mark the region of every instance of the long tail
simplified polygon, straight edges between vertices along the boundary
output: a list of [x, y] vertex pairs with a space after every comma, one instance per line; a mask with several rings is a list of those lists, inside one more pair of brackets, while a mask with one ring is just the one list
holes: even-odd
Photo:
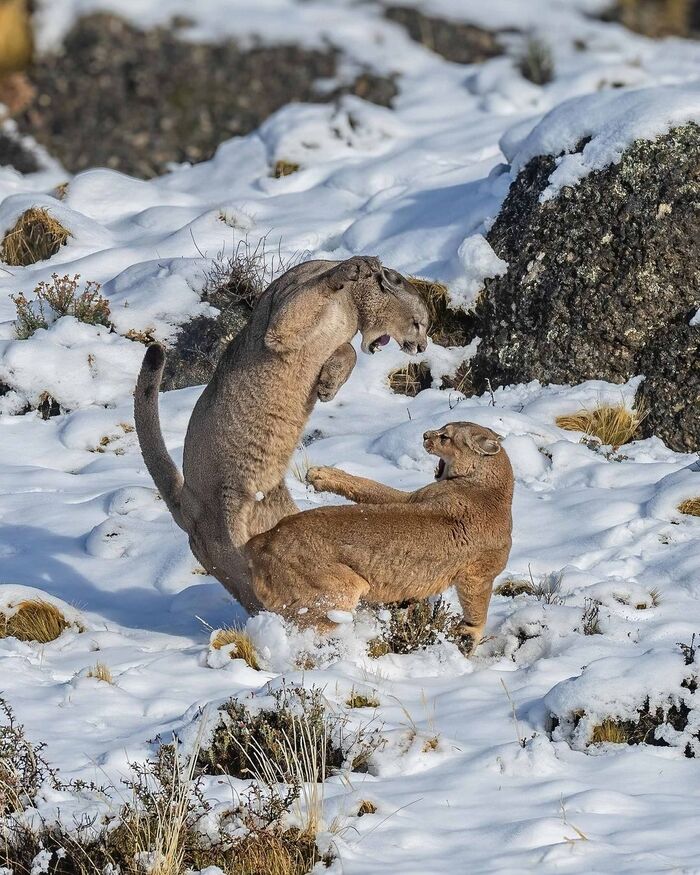
[[183, 530], [187, 531], [181, 512], [181, 495], [183, 484], [183, 477], [168, 452], [164, 441], [160, 424], [158, 400], [158, 395], [165, 363], [165, 350], [160, 344], [152, 344], [146, 351], [139, 375], [134, 395], [134, 406], [136, 430], [145, 464], [175, 521]]

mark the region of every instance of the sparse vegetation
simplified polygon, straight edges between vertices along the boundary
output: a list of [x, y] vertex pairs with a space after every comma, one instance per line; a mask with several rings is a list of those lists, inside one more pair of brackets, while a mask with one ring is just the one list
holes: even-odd
[[680, 513], [693, 516], [700, 517], [700, 497], [684, 500], [678, 507]]
[[523, 77], [533, 83], [541, 86], [550, 82], [554, 75], [554, 64], [551, 49], [545, 42], [531, 36], [527, 41], [524, 51], [519, 60], [518, 68]]
[[80, 293], [80, 276], [76, 274], [72, 277], [65, 275], [61, 277], [54, 273], [50, 282], [41, 281], [34, 289], [34, 300], [30, 300], [22, 293], [11, 296], [17, 312], [15, 332], [18, 339], [26, 339], [33, 335], [35, 331], [41, 328], [46, 329], [55, 319], [68, 315], [88, 324], [110, 327], [110, 312], [109, 301], [100, 295], [100, 283], [88, 280]]
[[535, 587], [530, 580], [512, 578], [508, 578], [494, 588], [494, 594], [504, 597], [513, 598], [522, 595], [535, 595]]
[[460, 633], [464, 620], [463, 616], [452, 612], [442, 597], [432, 602], [428, 600], [390, 604], [382, 606], [382, 610], [389, 612], [388, 620], [383, 621], [383, 628], [380, 636], [370, 641], [368, 647], [368, 654], [373, 658], [378, 658], [389, 653], [405, 654], [414, 652], [436, 644], [442, 641], [450, 641], [456, 644], [465, 655], [469, 654], [477, 642], [473, 642], [470, 636]]
[[380, 704], [379, 699], [373, 694], [368, 695], [359, 692], [353, 687], [349, 696], [346, 702], [347, 707], [355, 709], [358, 708], [377, 708]]
[[58, 252], [72, 234], [43, 208], [33, 207], [23, 213], [12, 228], [5, 234], [0, 249], [0, 259], [10, 266], [27, 266], [50, 258]]
[[414, 276], [408, 276], [410, 281], [420, 292], [427, 306], [430, 322], [428, 333], [432, 341], [442, 346], [462, 346], [465, 341], [463, 318], [448, 306], [448, 289], [443, 283]]
[[576, 413], [563, 415], [556, 418], [556, 425], [566, 430], [583, 432], [587, 436], [592, 436], [598, 438], [602, 444], [616, 449], [632, 440], [646, 414], [641, 406], [631, 409], [623, 405], [601, 405], [588, 409], [583, 409]]
[[620, 744], [627, 744], [630, 736], [625, 724], [611, 719], [607, 719], [593, 728], [590, 743], [593, 744], [605, 743]]
[[678, 645], [684, 657], [685, 665], [688, 666], [694, 664], [696, 654], [698, 647], [695, 643], [696, 635], [694, 632], [689, 643], [678, 642]]
[[697, 13], [697, 3], [693, 0], [613, 0], [610, 6], [603, 14], [604, 20], [613, 20], [618, 21], [630, 29], [651, 37], [662, 37], [671, 35], [690, 36], [697, 33], [700, 26]]
[[215, 631], [212, 635], [210, 644], [212, 648], [217, 650], [230, 645], [234, 645], [234, 649], [231, 654], [232, 658], [239, 658], [244, 660], [252, 669], [257, 670], [260, 668], [258, 656], [251, 638], [244, 630], [234, 627], [225, 627]]
[[[55, 773], [51, 770], [43, 756], [44, 744], [34, 745], [27, 738], [23, 726], [17, 720], [11, 707], [4, 699], [0, 698], [0, 767], [0, 817], [12, 812], [22, 810], [26, 805], [31, 804], [42, 785], [49, 779], [55, 784]], [[0, 865], [2, 865], [2, 835], [0, 831]]]
[[224, 773], [243, 778], [274, 773], [277, 781], [296, 787], [309, 782], [318, 782], [347, 764], [355, 771], [365, 771], [372, 752], [381, 741], [376, 734], [355, 733], [349, 738], [343, 738], [347, 720], [343, 715], [332, 713], [326, 705], [322, 690], [314, 687], [309, 690], [302, 688], [283, 688], [274, 692], [275, 706], [268, 710], [251, 711], [240, 700], [232, 699], [220, 709], [221, 717], [208, 747], [202, 750], [199, 757], [199, 768], [215, 774]]
[[358, 808], [357, 815], [359, 817], [375, 814], [377, 811], [377, 807], [374, 803], [369, 800], [362, 800]]
[[55, 640], [71, 625], [61, 612], [55, 605], [41, 599], [27, 599], [21, 601], [16, 605], [12, 605], [11, 610], [7, 613], [0, 612], [0, 638], [12, 637], [22, 641], [33, 641], [41, 643], [48, 643]]
[[432, 386], [432, 376], [429, 365], [425, 362], [409, 362], [404, 366], [391, 372], [388, 377], [389, 384], [393, 392], [411, 397], [415, 397], [420, 392]]
[[553, 572], [542, 575], [539, 582], [535, 583], [534, 579], [530, 570], [530, 577], [532, 588], [532, 594], [540, 601], [547, 605], [558, 604], [562, 604], [564, 600], [561, 594], [562, 573], [558, 572]]
[[278, 179], [292, 174], [296, 172], [300, 169], [300, 165], [297, 163], [288, 161], [283, 159], [279, 159], [275, 163], [273, 170], [273, 176]]
[[98, 661], [88, 672], [86, 676], [109, 684], [113, 684], [114, 680], [111, 672], [108, 666]]
[[582, 619], [582, 630], [583, 634], [588, 636], [602, 634], [600, 623], [600, 602], [594, 599], [584, 599], [584, 609]]

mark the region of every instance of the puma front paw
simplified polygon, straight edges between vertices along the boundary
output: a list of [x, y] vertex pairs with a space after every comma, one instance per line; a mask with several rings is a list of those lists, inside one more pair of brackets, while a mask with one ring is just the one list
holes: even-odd
[[306, 476], [306, 480], [317, 492], [332, 491], [332, 484], [335, 478], [335, 469], [325, 466], [309, 467]]

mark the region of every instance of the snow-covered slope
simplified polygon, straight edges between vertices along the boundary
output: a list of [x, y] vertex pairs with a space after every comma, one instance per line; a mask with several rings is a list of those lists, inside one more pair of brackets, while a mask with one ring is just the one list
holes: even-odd
[[[246, 622], [266, 663], [262, 671], [208, 658], [209, 628], [247, 620], [217, 582], [202, 575], [145, 470], [132, 428], [131, 391], [144, 346], [123, 336], [132, 329], [166, 340], [177, 325], [207, 308], [198, 299], [209, 258], [245, 239], [284, 256], [344, 257], [358, 252], [376, 254], [396, 269], [445, 281], [455, 302], [467, 307], [485, 277], [504, 269], [482, 236], [500, 208], [514, 170], [539, 151], [560, 152], [592, 134], [582, 167], [560, 163], [554, 189], [611, 160], [636, 136], [654, 136], [672, 123], [697, 118], [700, 46], [680, 41], [653, 42], [584, 16], [601, 2], [425, 0], [422, 8], [491, 27], [532, 29], [553, 48], [556, 78], [543, 88], [522, 79], [509, 55], [470, 68], [449, 63], [414, 43], [372, 3], [214, 0], [199, 4], [121, 1], [118, 10], [147, 25], [181, 11], [199, 21], [192, 36], [236, 32], [317, 42], [330, 33], [354, 61], [401, 74], [394, 110], [346, 97], [337, 105], [285, 107], [249, 137], [224, 143], [212, 160], [146, 183], [100, 168], [71, 178], [64, 201], [51, 196], [52, 187], [68, 178], [57, 167], [31, 178], [0, 170], [0, 234], [29, 206], [45, 205], [74, 235], [51, 261], [0, 270], [0, 380], [11, 387], [0, 403], [0, 609], [31, 587], [78, 609], [84, 631], [70, 630], [46, 646], [0, 638], [0, 690], [64, 776], [119, 781], [128, 761], [147, 757], [153, 737], [191, 726], [201, 708], [284, 679], [323, 686], [328, 699], [342, 708], [351, 687], [373, 690], [381, 703], [374, 718], [389, 742], [376, 756], [372, 774], [330, 779], [324, 818], [353, 825], [335, 837], [343, 873], [545, 872], [698, 872], [697, 812], [700, 805], [700, 708], [690, 712], [685, 737], [669, 737], [670, 747], [585, 746], [585, 729], [597, 719], [632, 717], [648, 696], [653, 705], [677, 698], [686, 667], [678, 645], [700, 630], [700, 521], [677, 512], [679, 502], [700, 495], [698, 457], [672, 453], [657, 438], [634, 443], [611, 455], [591, 448], [555, 426], [555, 416], [606, 401], [632, 400], [635, 387], [590, 382], [578, 387], [517, 386], [471, 399], [431, 388], [412, 400], [389, 392], [385, 374], [406, 360], [396, 348], [365, 357], [335, 401], [315, 409], [307, 432], [315, 436], [296, 461], [333, 465], [409, 490], [430, 481], [434, 465], [421, 448], [422, 431], [455, 419], [471, 419], [500, 431], [516, 472], [513, 551], [504, 578], [555, 575], [559, 587], [549, 605], [531, 596], [494, 597], [485, 642], [471, 661], [447, 643], [417, 655], [367, 658], [368, 620], [348, 629], [315, 670], [297, 670], [295, 657], [309, 645], [268, 614]], [[14, 340], [12, 293], [30, 291], [55, 271], [102, 282], [118, 335], [65, 317], [26, 341]], [[199, 387], [168, 393], [161, 400], [166, 440], [176, 460]], [[75, 13], [103, 5], [76, 1], [47, 7], [42, 38], [50, 44]], [[45, 421], [32, 414], [11, 416], [47, 392], [71, 412]], [[289, 485], [302, 509], [333, 499], [313, 494], [290, 472]], [[88, 803], [47, 794], [41, 808], [77, 811]], [[449, 371], [463, 356], [430, 347], [426, 356]], [[302, 170], [280, 180], [269, 176], [277, 159], [299, 162]], [[85, 676], [98, 657], [114, 674], [113, 686]], [[583, 616], [597, 602], [599, 634], [585, 635]], [[349, 818], [361, 798], [379, 806], [375, 817]], [[426, 738], [438, 735], [437, 748], [424, 750]], [[507, 37], [516, 55], [523, 37]], [[688, 740], [696, 759], [683, 756]]]

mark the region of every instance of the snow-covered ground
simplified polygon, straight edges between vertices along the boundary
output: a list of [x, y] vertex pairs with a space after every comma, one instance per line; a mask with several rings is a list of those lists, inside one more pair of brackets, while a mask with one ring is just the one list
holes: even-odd
[[[335, 871], [348, 874], [476, 872], [699, 872], [700, 708], [690, 711], [685, 735], [668, 734], [669, 747], [586, 745], [585, 731], [601, 719], [631, 717], [648, 697], [652, 708], [678, 700], [689, 669], [677, 644], [700, 632], [700, 520], [677, 513], [679, 502], [700, 495], [698, 456], [673, 453], [654, 437], [605, 454], [555, 426], [555, 417], [603, 401], [632, 400], [634, 387], [591, 382], [575, 387], [516, 386], [479, 399], [431, 389], [412, 399], [390, 393], [385, 374], [406, 360], [396, 348], [365, 357], [335, 401], [316, 407], [307, 431], [316, 438], [298, 453], [297, 463], [330, 464], [409, 490], [430, 481], [434, 463], [420, 447], [423, 430], [457, 419], [470, 419], [500, 431], [515, 470], [514, 545], [504, 578], [555, 575], [560, 585], [551, 605], [529, 596], [493, 598], [485, 642], [470, 661], [448, 643], [419, 654], [370, 659], [364, 652], [370, 624], [361, 618], [311, 671], [294, 667], [309, 643], [268, 614], [249, 620], [215, 580], [202, 575], [146, 472], [132, 428], [131, 392], [144, 347], [122, 336], [131, 328], [167, 340], [181, 322], [206, 309], [198, 295], [209, 259], [247, 239], [283, 256], [343, 257], [356, 253], [376, 254], [396, 269], [444, 281], [457, 304], [472, 302], [483, 278], [506, 269], [483, 239], [518, 168], [536, 153], [561, 151], [592, 135], [582, 157], [560, 161], [548, 194], [617, 158], [633, 137], [658, 135], [672, 124], [700, 117], [700, 45], [678, 40], [655, 42], [585, 16], [605, 4], [592, 0], [493, 0], [489, 3], [427, 0], [421, 8], [491, 27], [529, 29], [553, 48], [556, 78], [543, 88], [524, 80], [513, 65], [524, 37], [504, 35], [511, 54], [471, 67], [451, 64], [414, 43], [373, 4], [292, 0], [208, 0], [202, 3], [75, 0], [46, 6], [41, 41], [51, 45], [77, 12], [107, 6], [148, 25], [181, 11], [198, 21], [193, 37], [226, 32], [317, 43], [329, 36], [356, 63], [400, 74], [394, 110], [346, 97], [337, 105], [293, 105], [280, 110], [253, 135], [223, 144], [211, 161], [146, 182], [97, 168], [70, 179], [65, 201], [52, 196], [53, 187], [69, 178], [58, 166], [28, 178], [0, 168], [0, 234], [29, 206], [45, 205], [74, 235], [54, 258], [28, 268], [0, 268], [0, 381], [12, 387], [0, 402], [0, 609], [31, 590], [75, 608], [83, 628], [44, 646], [0, 638], [0, 690], [64, 776], [119, 782], [129, 762], [151, 754], [150, 739], [192, 726], [200, 709], [286, 681], [320, 686], [341, 710], [351, 688], [375, 693], [381, 705], [366, 716], [389, 740], [375, 755], [372, 774], [330, 778], [326, 791], [325, 823], [341, 817]], [[28, 293], [55, 271], [102, 282], [118, 334], [65, 317], [26, 341], [14, 340], [12, 293]], [[208, 626], [245, 622], [265, 662], [259, 673], [238, 660], [212, 659]], [[166, 440], [176, 460], [199, 387], [160, 396]], [[16, 413], [46, 392], [72, 412], [47, 420]], [[301, 509], [334, 499], [312, 493], [290, 472], [289, 483]], [[79, 811], [88, 803], [47, 792], [41, 810]], [[455, 367], [464, 354], [429, 347], [433, 373]], [[277, 159], [299, 162], [302, 170], [280, 180], [269, 176]], [[583, 634], [583, 613], [598, 601], [600, 634]], [[113, 671], [113, 686], [85, 676], [98, 659]], [[377, 804], [376, 816], [351, 818], [361, 798]]]

